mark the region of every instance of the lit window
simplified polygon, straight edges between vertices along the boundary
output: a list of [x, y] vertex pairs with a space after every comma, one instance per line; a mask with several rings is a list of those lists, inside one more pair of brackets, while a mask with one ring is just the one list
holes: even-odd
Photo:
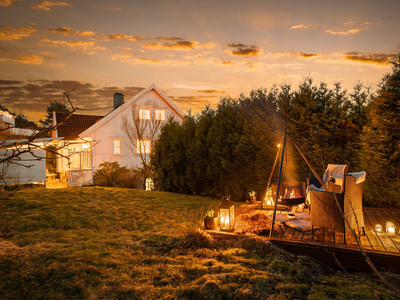
[[137, 140], [137, 152], [140, 153], [144, 154], [146, 153], [150, 153], [150, 140]]
[[116, 155], [120, 155], [121, 153], [121, 140], [117, 139], [114, 139], [113, 142], [113, 154]]
[[165, 119], [165, 110], [161, 109], [162, 110], [158, 109], [155, 109], [155, 118], [156, 120], [160, 120], [164, 121]]
[[140, 109], [139, 112], [139, 118], [142, 119], [146, 120], [150, 120], [150, 109]]

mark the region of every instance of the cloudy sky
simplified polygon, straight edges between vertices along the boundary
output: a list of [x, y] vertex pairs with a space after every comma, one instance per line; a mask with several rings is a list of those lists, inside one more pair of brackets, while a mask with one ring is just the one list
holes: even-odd
[[17, 113], [23, 113], [32, 121], [44, 119], [49, 101], [64, 101], [63, 96], [58, 90], [67, 91], [77, 86], [71, 97], [74, 105], [82, 109], [77, 113], [102, 115], [109, 112], [114, 92], [122, 92], [127, 100], [154, 81], [183, 110], [199, 111], [207, 104], [215, 105], [221, 96], [229, 95], [234, 97], [260, 87], [268, 88], [273, 84], [291, 83], [295, 88], [304, 76], [312, 76], [317, 82], [324, 80], [331, 87], [339, 80], [345, 88], [350, 89], [359, 81], [377, 86], [385, 73], [390, 71], [389, 60], [397, 51], [400, 40], [400, 0], [340, 0], [332, 1], [310, 0], [211, 0], [144, 0], [85, 1], [71, 0], [53, 1], [31, 0], [0, 0], [0, 104]]

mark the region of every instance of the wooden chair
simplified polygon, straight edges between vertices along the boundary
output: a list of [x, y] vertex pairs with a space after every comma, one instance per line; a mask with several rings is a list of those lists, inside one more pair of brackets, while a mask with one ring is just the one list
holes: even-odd
[[[346, 245], [346, 235], [351, 229], [362, 228], [363, 230], [363, 235], [365, 235], [365, 229], [362, 206], [362, 197], [363, 183], [365, 179], [365, 172], [358, 173], [352, 173], [344, 175], [342, 191], [338, 193], [334, 191], [334, 192], [310, 189], [311, 215], [312, 234], [314, 235], [314, 227], [316, 226], [330, 229], [344, 233], [344, 242]], [[337, 206], [334, 195], [335, 195], [344, 214], [349, 223], [348, 226], [343, 218]]]

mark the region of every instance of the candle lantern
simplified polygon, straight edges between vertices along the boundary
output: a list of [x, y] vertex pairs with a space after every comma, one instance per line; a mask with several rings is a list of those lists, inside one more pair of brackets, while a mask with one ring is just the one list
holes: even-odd
[[386, 234], [390, 236], [394, 236], [395, 234], [396, 227], [393, 222], [389, 221], [386, 221]]
[[220, 223], [220, 229], [223, 231], [233, 231], [234, 229], [234, 206], [231, 202], [229, 196], [222, 196], [222, 201], [219, 207]]
[[375, 224], [375, 229], [376, 233], [382, 233], [383, 231], [383, 226], [380, 224]]
[[271, 187], [269, 187], [266, 194], [265, 200], [264, 200], [267, 205], [269, 206], [273, 206], [274, 204], [273, 196], [273, 192]]

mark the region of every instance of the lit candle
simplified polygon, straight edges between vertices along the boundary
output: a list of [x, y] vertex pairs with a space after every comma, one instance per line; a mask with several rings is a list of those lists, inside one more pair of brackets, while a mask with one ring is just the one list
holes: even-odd
[[382, 233], [383, 231], [383, 226], [380, 224], [375, 224], [375, 231], [378, 233]]
[[396, 227], [393, 222], [389, 221], [387, 221], [386, 224], [386, 231], [387, 235], [395, 235], [395, 231]]

